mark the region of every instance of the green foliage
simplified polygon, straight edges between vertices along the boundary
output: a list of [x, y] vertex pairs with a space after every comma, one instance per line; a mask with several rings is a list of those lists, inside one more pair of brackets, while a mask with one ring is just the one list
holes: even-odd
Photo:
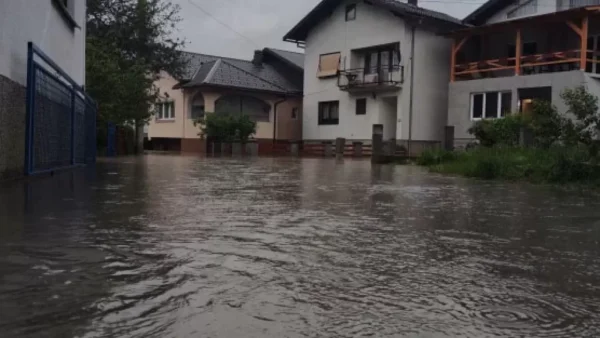
[[521, 114], [512, 114], [500, 119], [484, 119], [477, 122], [468, 130], [470, 134], [474, 135], [479, 141], [482, 146], [489, 147], [500, 145], [504, 145], [513, 146], [518, 144], [521, 127], [527, 124]]
[[583, 86], [579, 86], [572, 89], [567, 88], [561, 93], [561, 97], [568, 107], [567, 114], [571, 114], [575, 118], [567, 128], [568, 135], [572, 138], [568, 140], [572, 143], [578, 142], [588, 145], [592, 144], [594, 137], [600, 136], [600, 117], [598, 113], [598, 98], [590, 93]]
[[151, 118], [153, 105], [157, 100], [159, 94], [153, 83], [158, 77], [160, 71], [165, 71], [176, 77], [183, 72], [184, 66], [179, 50], [183, 45], [183, 41], [171, 38], [176, 23], [180, 20], [178, 16], [179, 8], [168, 0], [87, 0], [86, 89], [97, 101], [99, 105], [98, 126], [110, 121], [125, 126], [142, 126]]
[[458, 174], [469, 177], [484, 179], [526, 180], [536, 182], [564, 183], [569, 182], [596, 181], [600, 179], [600, 169], [585, 147], [574, 147], [555, 146], [545, 149], [510, 147], [480, 147], [466, 152], [455, 152], [453, 156], [445, 156], [443, 160], [427, 165], [435, 172]]
[[441, 149], [428, 149], [421, 153], [421, 154], [417, 159], [417, 164], [425, 166], [429, 166], [436, 165], [454, 160], [456, 156], [457, 156], [455, 152], [448, 151]]
[[534, 144], [538, 147], [547, 148], [560, 140], [563, 133], [563, 129], [568, 123], [569, 120], [561, 116], [560, 115], [555, 107], [550, 102], [543, 100], [534, 100], [532, 110], [531, 117], [523, 126], [528, 128], [533, 132]]
[[239, 142], [246, 143], [252, 135], [256, 133], [256, 123], [250, 120], [247, 115], [236, 115], [220, 113], [207, 113], [204, 118], [199, 119], [193, 122], [196, 126], [200, 126], [201, 133], [199, 134], [210, 138], [217, 142], [224, 142], [228, 143], [235, 142]]

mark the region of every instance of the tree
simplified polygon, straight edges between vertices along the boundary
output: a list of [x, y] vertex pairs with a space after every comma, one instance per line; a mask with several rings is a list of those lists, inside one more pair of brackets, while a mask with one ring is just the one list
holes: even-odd
[[571, 135], [577, 136], [578, 140], [574, 140], [588, 145], [592, 144], [592, 141], [600, 136], [600, 123], [598, 97], [588, 92], [584, 86], [579, 86], [572, 89], [568, 88], [561, 93], [561, 97], [564, 101], [568, 108], [567, 113], [572, 114], [575, 118], [569, 125]]
[[87, 29], [86, 78], [87, 91], [99, 102], [99, 115], [100, 124], [110, 121], [123, 125], [135, 126], [139, 131], [151, 117], [153, 104], [157, 101], [159, 93], [152, 83], [159, 77], [161, 71], [165, 71], [177, 78], [183, 73], [185, 62], [179, 52], [185, 42], [171, 37], [176, 25], [181, 20], [178, 16], [179, 6], [173, 4], [168, 0], [88, 0]]

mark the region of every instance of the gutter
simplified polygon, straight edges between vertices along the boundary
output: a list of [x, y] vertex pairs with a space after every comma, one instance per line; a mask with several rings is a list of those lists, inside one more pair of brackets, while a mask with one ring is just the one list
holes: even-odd
[[277, 122], [277, 109], [280, 104], [286, 102], [288, 99], [285, 95], [284, 98], [281, 100], [274, 103], [274, 116], [273, 135], [273, 143], [277, 142], [276, 141]]
[[415, 48], [415, 40], [416, 26], [412, 24], [411, 29], [411, 41], [410, 64], [410, 82], [409, 89], [410, 87], [409, 104], [409, 121], [408, 142], [407, 151], [409, 158], [411, 155], [412, 130], [413, 111], [414, 91], [414, 80]]

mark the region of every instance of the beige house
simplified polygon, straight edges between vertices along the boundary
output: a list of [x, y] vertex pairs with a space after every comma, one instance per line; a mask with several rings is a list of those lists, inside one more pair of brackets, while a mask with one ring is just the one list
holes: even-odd
[[266, 48], [261, 51], [256, 51], [252, 61], [191, 53], [183, 53], [189, 62], [184, 78], [177, 79], [166, 73], [162, 73], [156, 84], [160, 93], [160, 101], [156, 106], [155, 114], [148, 127], [147, 147], [156, 150], [170, 150], [201, 153], [206, 151], [206, 142], [200, 134], [200, 128], [194, 125], [194, 120], [211, 113], [236, 113], [249, 115], [257, 124], [257, 131], [253, 138], [259, 145], [259, 153], [267, 154], [271, 151], [274, 143], [302, 140], [302, 98], [303, 54]]

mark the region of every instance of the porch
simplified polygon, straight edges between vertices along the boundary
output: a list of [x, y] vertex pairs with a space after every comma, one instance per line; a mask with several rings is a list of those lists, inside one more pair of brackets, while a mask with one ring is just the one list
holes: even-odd
[[575, 70], [600, 74], [600, 6], [589, 6], [543, 15], [459, 30], [451, 33], [453, 44], [451, 54], [451, 82], [487, 78], [493, 78], [563, 72]]

